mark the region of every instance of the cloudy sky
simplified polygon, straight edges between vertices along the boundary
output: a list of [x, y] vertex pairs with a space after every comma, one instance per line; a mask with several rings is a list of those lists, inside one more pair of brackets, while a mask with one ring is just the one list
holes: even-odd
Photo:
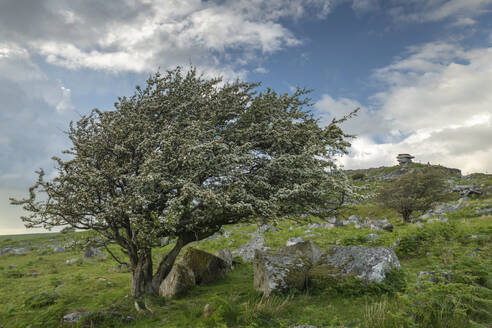
[[313, 89], [314, 110], [322, 125], [360, 106], [360, 115], [345, 124], [345, 130], [356, 135], [350, 155], [340, 160], [347, 169], [397, 164], [394, 156], [402, 152], [414, 154], [417, 161], [460, 168], [464, 172], [492, 172], [492, 0], [127, 0], [111, 1], [89, 0], [0, 0], [0, 234], [22, 233], [26, 231], [18, 217], [23, 212], [9, 204], [8, 196], [23, 197], [36, 178], [34, 171], [41, 167], [50, 170], [53, 166], [50, 158], [69, 146], [65, 132], [70, 120], [76, 120], [93, 108], [111, 109], [118, 96], [130, 95], [137, 84], [142, 84], [151, 71], [192, 64], [208, 76], [221, 75], [228, 79], [238, 78], [259, 82], [282, 92], [290, 92], [297, 86]]

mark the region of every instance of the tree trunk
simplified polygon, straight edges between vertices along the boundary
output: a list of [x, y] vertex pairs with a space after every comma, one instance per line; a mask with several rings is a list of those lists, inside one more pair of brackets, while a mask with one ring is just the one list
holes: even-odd
[[210, 236], [217, 232], [221, 227], [216, 227], [215, 229], [207, 230], [209, 231], [194, 233], [196, 232], [185, 232], [180, 234], [175, 246], [169, 253], [164, 256], [159, 264], [157, 271], [153, 277], [152, 282], [152, 292], [155, 296], [159, 294], [159, 288], [161, 283], [167, 276], [171, 270], [179, 253], [183, 247], [192, 242], [201, 240]]
[[142, 296], [145, 294], [152, 294], [152, 279], [153, 267], [152, 262], [151, 249], [146, 249], [141, 251], [138, 255], [131, 257], [132, 273], [132, 288], [131, 290], [132, 296], [137, 298]]
[[152, 293], [155, 295], [159, 295], [159, 288], [161, 283], [167, 276], [171, 270], [180, 251], [188, 242], [178, 237], [176, 244], [172, 250], [167, 254], [163, 257], [155, 274], [152, 279], [151, 284]]
[[409, 223], [411, 221], [410, 218], [412, 211], [410, 211], [406, 210], [408, 211], [403, 211], [402, 216], [403, 214], [403, 221]]

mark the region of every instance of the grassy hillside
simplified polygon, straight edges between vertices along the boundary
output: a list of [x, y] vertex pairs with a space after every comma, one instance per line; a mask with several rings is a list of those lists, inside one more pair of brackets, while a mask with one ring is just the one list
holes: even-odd
[[[356, 213], [361, 218], [381, 219], [386, 216], [394, 226], [393, 232], [377, 231], [378, 239], [370, 241], [365, 237], [374, 231], [367, 229], [358, 229], [352, 225], [330, 229], [321, 228], [309, 230], [307, 225], [285, 220], [278, 225], [279, 231], [265, 233], [266, 245], [274, 249], [285, 245], [287, 238], [296, 237], [312, 240], [322, 249], [332, 245], [356, 245], [393, 247], [401, 262], [402, 271], [390, 279], [397, 281], [399, 288], [368, 287], [353, 281], [343, 285], [297, 291], [264, 299], [253, 288], [253, 266], [248, 263], [240, 263], [222, 279], [210, 285], [200, 286], [176, 299], [148, 298], [147, 303], [154, 313], [136, 313], [130, 293], [131, 273], [111, 259], [82, 259], [82, 251], [75, 249], [62, 253], [53, 253], [52, 244], [66, 245], [72, 239], [78, 240], [84, 237], [84, 233], [13, 236], [0, 236], [0, 249], [10, 246], [30, 249], [26, 255], [0, 255], [0, 327], [60, 327], [63, 315], [77, 311], [89, 311], [93, 314], [78, 326], [97, 327], [289, 327], [297, 325], [313, 325], [319, 327], [492, 327], [492, 213], [485, 210], [492, 207], [492, 197], [488, 195], [467, 199], [459, 211], [447, 215], [448, 221], [420, 224], [404, 224], [395, 212], [381, 208], [370, 202], [350, 206], [341, 213], [342, 218]], [[255, 224], [225, 228], [231, 236], [201, 241], [190, 246], [213, 252], [226, 248], [233, 250], [249, 241], [252, 233], [258, 229]], [[451, 177], [456, 183], [482, 185], [485, 190], [492, 185], [490, 176], [478, 175], [461, 181], [456, 175]], [[373, 190], [381, 181], [361, 180], [359, 184]], [[207, 303], [216, 311], [211, 317], [205, 318], [202, 311]], [[155, 261], [173, 245], [169, 245], [154, 252]], [[422, 271], [435, 271], [431, 278], [418, 276]], [[72, 265], [65, 262], [75, 258], [81, 259]], [[115, 247], [114, 253], [122, 255]]]

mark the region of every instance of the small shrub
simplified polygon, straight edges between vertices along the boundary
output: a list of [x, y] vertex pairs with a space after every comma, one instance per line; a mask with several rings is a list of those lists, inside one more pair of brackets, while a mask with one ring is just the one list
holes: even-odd
[[357, 173], [356, 173], [351, 176], [352, 180], [363, 180], [365, 178], [365, 174], [361, 172]]

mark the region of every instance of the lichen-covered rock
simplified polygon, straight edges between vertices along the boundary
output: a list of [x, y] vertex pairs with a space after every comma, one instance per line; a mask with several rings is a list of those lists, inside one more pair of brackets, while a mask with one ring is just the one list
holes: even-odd
[[232, 252], [228, 249], [223, 249], [218, 252], [214, 255], [226, 262], [227, 266], [228, 266], [228, 270], [232, 268], [233, 266], [233, 259]]
[[288, 247], [280, 248], [276, 253], [269, 253], [261, 251], [256, 251], [254, 262], [254, 286], [255, 290], [263, 292], [267, 298], [271, 293], [279, 291], [280, 292], [291, 288], [302, 289], [306, 286], [307, 276], [309, 270], [322, 253], [311, 241], [304, 241]]
[[286, 242], [286, 246], [291, 246], [296, 244], [299, 243], [303, 242], [303, 239], [300, 237], [291, 237], [293, 238], [289, 238]]
[[187, 266], [180, 263], [176, 263], [173, 267], [170, 272], [167, 276], [162, 282], [159, 289], [159, 295], [165, 297], [169, 298], [173, 297], [182, 292], [192, 289], [196, 284], [194, 272]]
[[77, 323], [84, 317], [90, 314], [90, 312], [86, 311], [77, 311], [79, 312], [74, 312], [67, 314], [63, 316], [63, 322], [66, 323], [73, 324]]
[[214, 281], [218, 278], [224, 276], [230, 267], [227, 262], [220, 258], [212, 254], [208, 253], [204, 251], [193, 248], [189, 248], [184, 254], [180, 262], [181, 264], [186, 266], [192, 270], [194, 274], [195, 278], [196, 284], [205, 283]]
[[323, 254], [322, 250], [317, 247], [312, 241], [308, 240], [309, 241], [303, 241], [287, 247], [281, 247], [276, 253], [283, 255], [298, 256], [302, 257], [309, 262], [309, 267], [315, 264]]
[[394, 268], [401, 267], [396, 255], [390, 248], [374, 247], [370, 248], [359, 246], [332, 246], [321, 257], [317, 263], [313, 266], [309, 272], [309, 278], [317, 280], [322, 279], [331, 279], [344, 280], [349, 277], [356, 277], [361, 279], [366, 282], [382, 282], [386, 276], [386, 272]]
[[270, 248], [264, 246], [265, 239], [263, 235], [259, 234], [255, 234], [252, 240], [237, 249], [232, 252], [233, 255], [241, 257], [244, 262], [252, 262], [255, 256], [255, 251], [258, 250], [262, 251], [266, 251]]

